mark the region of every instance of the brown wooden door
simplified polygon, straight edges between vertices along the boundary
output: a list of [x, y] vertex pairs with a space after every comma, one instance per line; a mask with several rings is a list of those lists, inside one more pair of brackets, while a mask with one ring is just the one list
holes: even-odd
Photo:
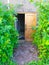
[[26, 13], [25, 16], [25, 40], [30, 41], [32, 41], [31, 36], [31, 35], [34, 31], [33, 29], [32, 31], [32, 26], [36, 26], [36, 13]]

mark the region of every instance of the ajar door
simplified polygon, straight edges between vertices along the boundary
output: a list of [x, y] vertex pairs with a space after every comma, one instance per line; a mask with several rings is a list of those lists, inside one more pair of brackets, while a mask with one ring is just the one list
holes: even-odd
[[32, 27], [35, 26], [36, 26], [36, 13], [26, 13], [25, 16], [25, 40], [29, 41], [33, 41], [32, 40], [31, 36], [34, 31], [33, 29], [32, 31]]

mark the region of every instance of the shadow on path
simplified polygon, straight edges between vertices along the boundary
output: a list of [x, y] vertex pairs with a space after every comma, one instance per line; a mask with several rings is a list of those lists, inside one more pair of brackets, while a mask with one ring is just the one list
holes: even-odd
[[15, 62], [16, 60], [19, 65], [25, 65], [23, 64], [29, 62], [33, 60], [38, 60], [38, 55], [37, 51], [36, 46], [31, 43], [33, 42], [29, 42], [24, 40], [20, 40], [19, 43], [18, 48], [14, 50], [14, 56]]

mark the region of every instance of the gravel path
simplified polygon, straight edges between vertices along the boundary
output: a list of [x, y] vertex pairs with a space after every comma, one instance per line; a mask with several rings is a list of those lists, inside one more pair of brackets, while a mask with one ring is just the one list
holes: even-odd
[[24, 65], [24, 63], [26, 63], [32, 60], [37, 60], [38, 59], [38, 55], [37, 51], [36, 46], [32, 45], [32, 42], [24, 41], [26, 40], [23, 40], [19, 41], [19, 43], [18, 48], [14, 50], [14, 56], [15, 62], [16, 60], [19, 65]]

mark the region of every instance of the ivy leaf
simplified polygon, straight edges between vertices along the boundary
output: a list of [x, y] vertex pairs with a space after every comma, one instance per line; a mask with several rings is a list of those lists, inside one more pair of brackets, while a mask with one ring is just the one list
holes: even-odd
[[2, 24], [2, 18], [0, 16], [0, 24]]
[[30, 0], [28, 1], [33, 2], [35, 0]]

